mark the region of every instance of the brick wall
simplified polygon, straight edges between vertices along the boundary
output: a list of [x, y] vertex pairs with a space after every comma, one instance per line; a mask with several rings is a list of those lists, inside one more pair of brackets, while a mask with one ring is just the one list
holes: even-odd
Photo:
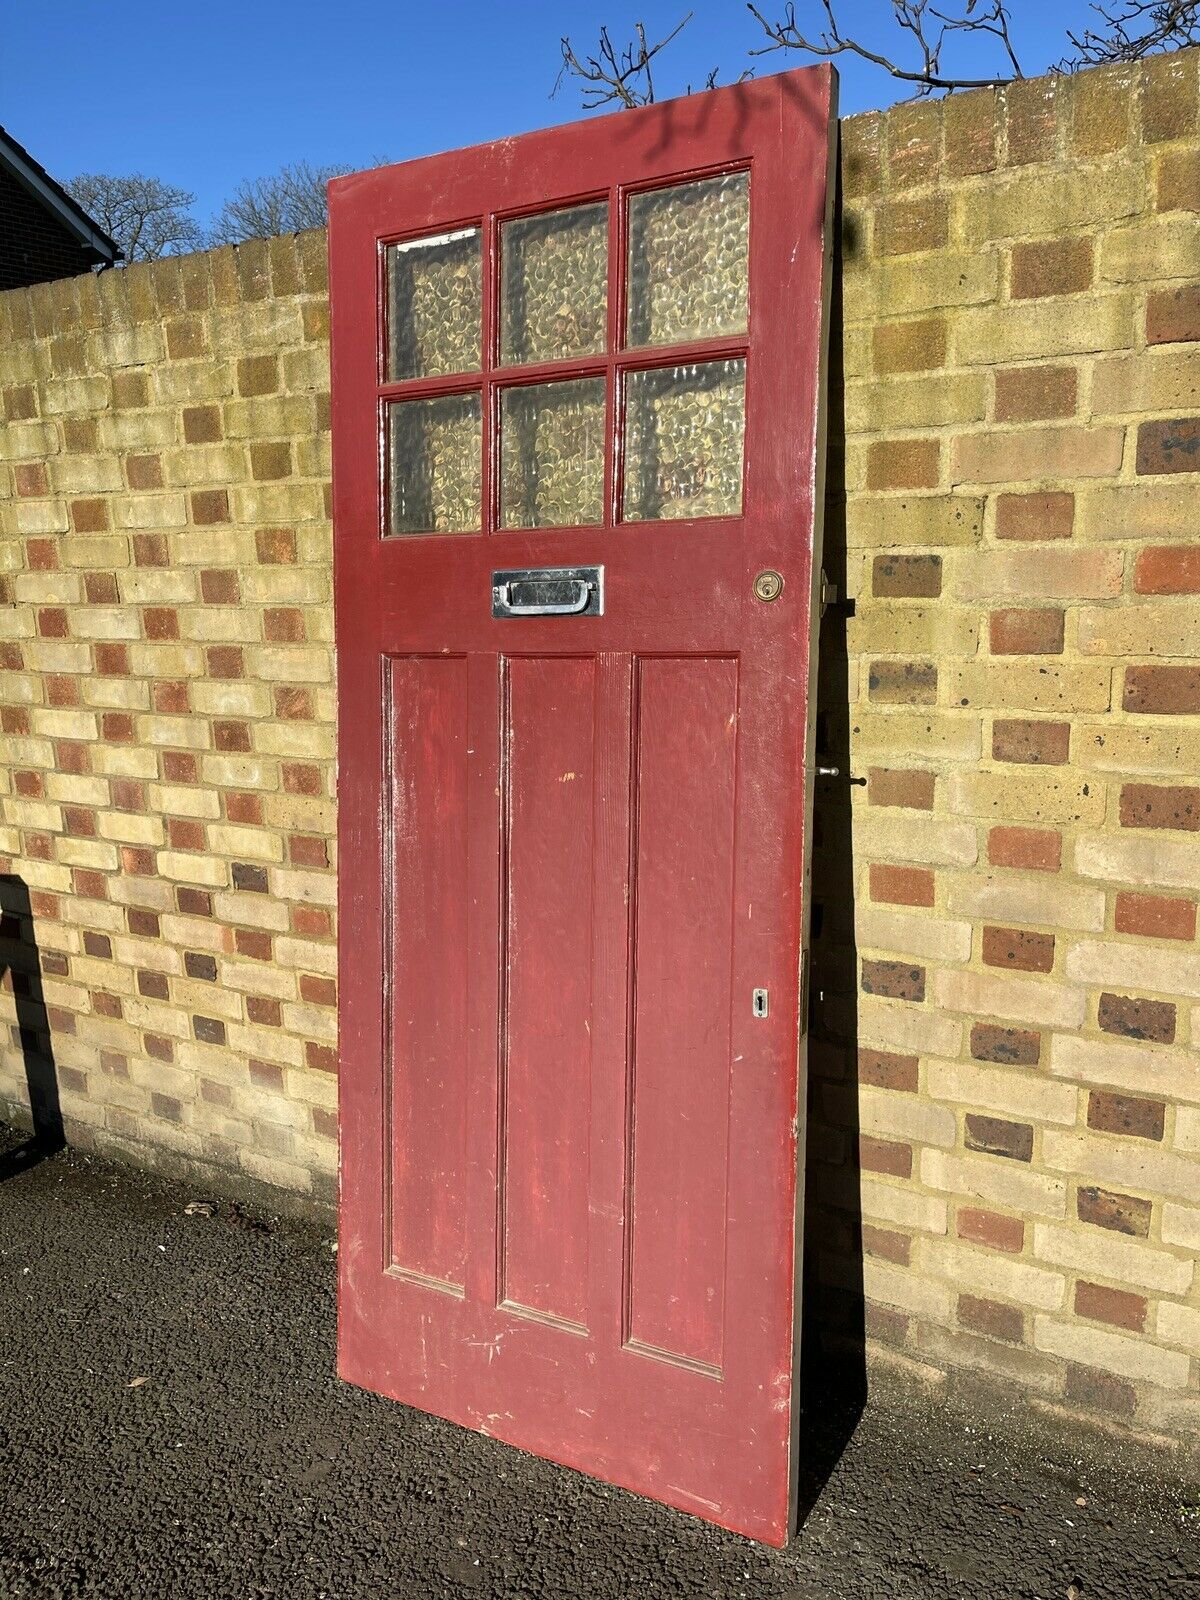
[[0, 163], [0, 291], [23, 286], [36, 282], [66, 278], [84, 272], [95, 258], [65, 226], [30, 193], [4, 165]]
[[[1200, 144], [1196, 53], [851, 119], [844, 125], [842, 270], [834, 305], [828, 568], [853, 605], [831, 609], [823, 627], [820, 738], [824, 755], [866, 783], [821, 785], [816, 864], [808, 1301], [821, 1328], [868, 1333], [931, 1365], [986, 1367], [1045, 1404], [1110, 1415], [1148, 1434], [1194, 1439], [1200, 1419], [1200, 954], [1195, 933], [1200, 870], [1200, 566], [1195, 545], [1200, 479]], [[0, 296], [0, 565], [1, 855], [29, 889], [51, 1046], [69, 1135], [117, 1152], [328, 1198], [334, 1169], [333, 728], [324, 238], [316, 233]], [[10, 896], [5, 1020], [26, 1029], [0, 1046], [0, 1099], [19, 1112], [40, 1015], [21, 901]]]

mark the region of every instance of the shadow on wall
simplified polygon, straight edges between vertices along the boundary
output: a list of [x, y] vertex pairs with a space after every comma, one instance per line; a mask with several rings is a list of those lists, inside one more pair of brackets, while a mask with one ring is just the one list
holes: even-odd
[[[847, 561], [842, 294], [842, 264], [859, 245], [847, 222], [835, 237], [828, 362], [826, 503], [823, 568], [839, 599], [829, 604], [821, 623], [818, 668], [816, 765], [838, 771], [815, 781], [809, 1028], [809, 1079], [803, 1291], [799, 1524], [804, 1521], [855, 1430], [866, 1401], [865, 1326], [858, 1105], [858, 975], [854, 923], [854, 865], [851, 817], [850, 721], [851, 693], [847, 624], [854, 602], [847, 602]], [[833, 216], [843, 217], [839, 184]]]
[[0, 983], [7, 974], [15, 999], [14, 1039], [22, 1053], [32, 1124], [31, 1138], [0, 1156], [0, 1181], [15, 1176], [64, 1146], [65, 1140], [49, 1021], [43, 997], [40, 958], [36, 941], [28, 887], [20, 876], [0, 874]]

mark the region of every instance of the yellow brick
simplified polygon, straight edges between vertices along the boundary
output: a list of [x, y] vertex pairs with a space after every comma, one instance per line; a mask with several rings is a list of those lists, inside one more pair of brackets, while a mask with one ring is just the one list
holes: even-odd
[[892, 812], [882, 813], [874, 809], [857, 814], [855, 822], [855, 837], [858, 848], [873, 859], [925, 863], [923, 864], [973, 866], [978, 858], [978, 832], [972, 824], [929, 815], [908, 815]]
[[1193, 1203], [1200, 1192], [1200, 1161], [1166, 1151], [1154, 1143], [1138, 1139], [1121, 1139], [1098, 1134], [1047, 1129], [1042, 1134], [1043, 1164], [1052, 1171], [1058, 1171], [1122, 1191], [1162, 1196]]
[[1153, 946], [1114, 940], [1108, 941], [1081, 941], [1071, 948], [1066, 959], [1067, 978], [1082, 983], [1119, 989], [1132, 987], [1151, 993], [1200, 997], [1200, 954], [1187, 950], [1175, 951]]
[[958, 1054], [962, 1040], [962, 1025], [956, 1018], [901, 1002], [894, 1002], [875, 996], [859, 995], [858, 1002], [859, 1039], [886, 1049], [930, 1053], [950, 1057]]
[[978, 1108], [1020, 1121], [1038, 1121], [1074, 1126], [1077, 1120], [1078, 1092], [1072, 1085], [1046, 1082], [1027, 1072], [1014, 1072], [992, 1067], [934, 1060], [926, 1064], [926, 1092], [936, 1099]]
[[1083, 931], [1102, 931], [1105, 924], [1106, 897], [1102, 890], [1058, 882], [1046, 883], [1032, 877], [954, 875], [947, 892], [947, 908], [952, 914], [985, 921], [1077, 929]]
[[959, 373], [848, 384], [845, 395], [845, 420], [847, 429], [853, 433], [870, 433], [909, 428], [931, 428], [982, 420], [986, 411], [986, 381], [981, 373]]
[[956, 484], [1059, 483], [1081, 478], [1111, 477], [1120, 473], [1125, 435], [1121, 427], [1041, 427], [1001, 431], [993, 429], [959, 436], [953, 443], [952, 474]]
[[1133, 164], [1100, 168], [1075, 165], [1050, 171], [1024, 171], [1002, 177], [984, 186], [965, 186], [957, 197], [959, 235], [967, 244], [980, 244], [992, 240], [1095, 232], [1104, 224], [1136, 216], [1141, 208], [1144, 184], [1140, 166]]
[[1085, 833], [1077, 837], [1075, 852], [1076, 869], [1082, 876], [1113, 882], [1122, 888], [1131, 883], [1190, 889], [1200, 888], [1200, 844], [1190, 839], [1128, 834]]
[[1134, 341], [1133, 301], [1124, 295], [1111, 295], [1080, 300], [1070, 297], [1058, 300], [969, 309], [960, 313], [951, 326], [951, 346], [955, 362], [966, 365], [992, 365], [1017, 360], [1130, 349]]
[[1111, 607], [1084, 607], [1078, 612], [1078, 649], [1084, 654], [1121, 657], [1134, 656], [1194, 658], [1200, 654], [1200, 609], [1191, 598], [1172, 601]]
[[1051, 665], [1040, 659], [949, 664], [941, 672], [944, 696], [948, 704], [1000, 709], [1066, 712], [1109, 710], [1112, 670], [1101, 665]]
[[1195, 489], [1189, 484], [1138, 484], [1102, 488], [1088, 486], [1077, 499], [1076, 527], [1079, 537], [1096, 540], [1117, 539], [1133, 543], [1160, 538], [1192, 538], [1195, 527]]
[[864, 901], [855, 909], [855, 926], [859, 948], [900, 954], [938, 961], [968, 961], [971, 955], [972, 931], [969, 922], [951, 920], [924, 912], [909, 912], [871, 904]]
[[222, 887], [228, 882], [229, 868], [227, 862], [204, 855], [162, 850], [158, 855], [158, 870], [165, 877], [177, 882]]
[[1104, 819], [1106, 801], [1103, 789], [1081, 777], [1055, 776], [1045, 772], [1015, 774], [1007, 769], [993, 772], [956, 771], [950, 775], [948, 786], [949, 805], [952, 811], [985, 819], [1022, 824], [1100, 823]]
[[910, 602], [886, 603], [862, 603], [847, 624], [848, 647], [852, 653], [889, 654], [937, 654], [943, 656], [974, 656], [978, 645], [979, 621], [977, 613], [938, 602], [915, 605]]
[[1111, 724], [1107, 722], [1085, 723], [1079, 726], [1075, 762], [1078, 767], [1111, 772], [1152, 773], [1172, 776], [1200, 771], [1200, 730], [1192, 726], [1174, 726], [1168, 721], [1158, 725]]
[[1038, 1315], [1034, 1321], [1034, 1341], [1036, 1348], [1078, 1363], [1111, 1371], [1135, 1381], [1148, 1381], [1169, 1388], [1185, 1388], [1190, 1376], [1188, 1356], [1157, 1349], [1147, 1341], [1102, 1329], [1093, 1324], [1061, 1323], [1048, 1316]]
[[1198, 230], [1194, 218], [1158, 218], [1153, 221], [1108, 233], [1101, 236], [1098, 260], [1098, 276], [1103, 283], [1123, 284], [1195, 278]]
[[948, 1238], [920, 1240], [917, 1245], [917, 1263], [920, 1271], [945, 1278], [958, 1288], [1018, 1302], [1022, 1306], [1048, 1311], [1060, 1309], [1065, 1302], [1066, 1282], [1063, 1274], [991, 1251], [975, 1248]]
[[1041, 1026], [1076, 1028], [1083, 1026], [1088, 1010], [1084, 990], [1067, 987], [1058, 980], [952, 970], [944, 970], [933, 973], [933, 997], [936, 1005], [952, 1011]]
[[[1147, 411], [1185, 411], [1200, 404], [1200, 380], [1193, 351], [1156, 354], [1148, 349], [1135, 354], [1100, 359], [1094, 365], [1091, 395], [1092, 413], [1097, 416], [1125, 416]], [[1197, 250], [1200, 254], [1200, 233], [1198, 229]]]
[[[1060, 1179], [1030, 1170], [1020, 1165], [985, 1156], [963, 1156], [927, 1149], [920, 1155], [920, 1178], [924, 1186], [958, 1197], [970, 1197], [1014, 1211], [1055, 1219], [1065, 1217], [1067, 1208], [1066, 1186]], [[1048, 1131], [1043, 1138], [1052, 1136]]]

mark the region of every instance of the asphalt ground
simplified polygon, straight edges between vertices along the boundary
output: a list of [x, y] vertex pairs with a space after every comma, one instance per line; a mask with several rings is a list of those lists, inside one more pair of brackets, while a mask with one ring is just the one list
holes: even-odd
[[20, 1160], [22, 1134], [0, 1128], [0, 1595], [3, 1599], [206, 1600], [431, 1600], [436, 1597], [572, 1600], [745, 1597], [761, 1600], [1200, 1600], [1200, 1497], [1154, 1458], [1030, 1420], [1024, 1407], [990, 1428], [932, 1392], [880, 1373], [862, 1419], [824, 1385], [805, 1428], [811, 1512], [788, 1551], [775, 1552], [341, 1383], [334, 1375], [335, 1254], [328, 1227], [280, 1218], [73, 1152]]

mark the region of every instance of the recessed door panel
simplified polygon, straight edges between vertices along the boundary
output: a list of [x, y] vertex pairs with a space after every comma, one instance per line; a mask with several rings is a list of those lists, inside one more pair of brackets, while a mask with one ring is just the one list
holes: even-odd
[[731, 940], [737, 744], [737, 661], [729, 659], [650, 659], [637, 664], [633, 967], [636, 974], [630, 1081], [628, 1264], [629, 1340], [670, 1358], [719, 1372], [722, 1363], [731, 1038]]
[[589, 1149], [592, 1043], [592, 900], [595, 668], [592, 657], [511, 658], [505, 665], [505, 691], [502, 703], [504, 984], [502, 1019], [503, 1298], [510, 1303], [580, 1327], [586, 1326], [588, 1301]]
[[389, 1041], [388, 1114], [389, 1266], [462, 1292], [465, 1252], [467, 970], [466, 951], [467, 810], [466, 806], [467, 660], [460, 657], [392, 659], [386, 663], [389, 882], [386, 903], [391, 930], [386, 1016]]

